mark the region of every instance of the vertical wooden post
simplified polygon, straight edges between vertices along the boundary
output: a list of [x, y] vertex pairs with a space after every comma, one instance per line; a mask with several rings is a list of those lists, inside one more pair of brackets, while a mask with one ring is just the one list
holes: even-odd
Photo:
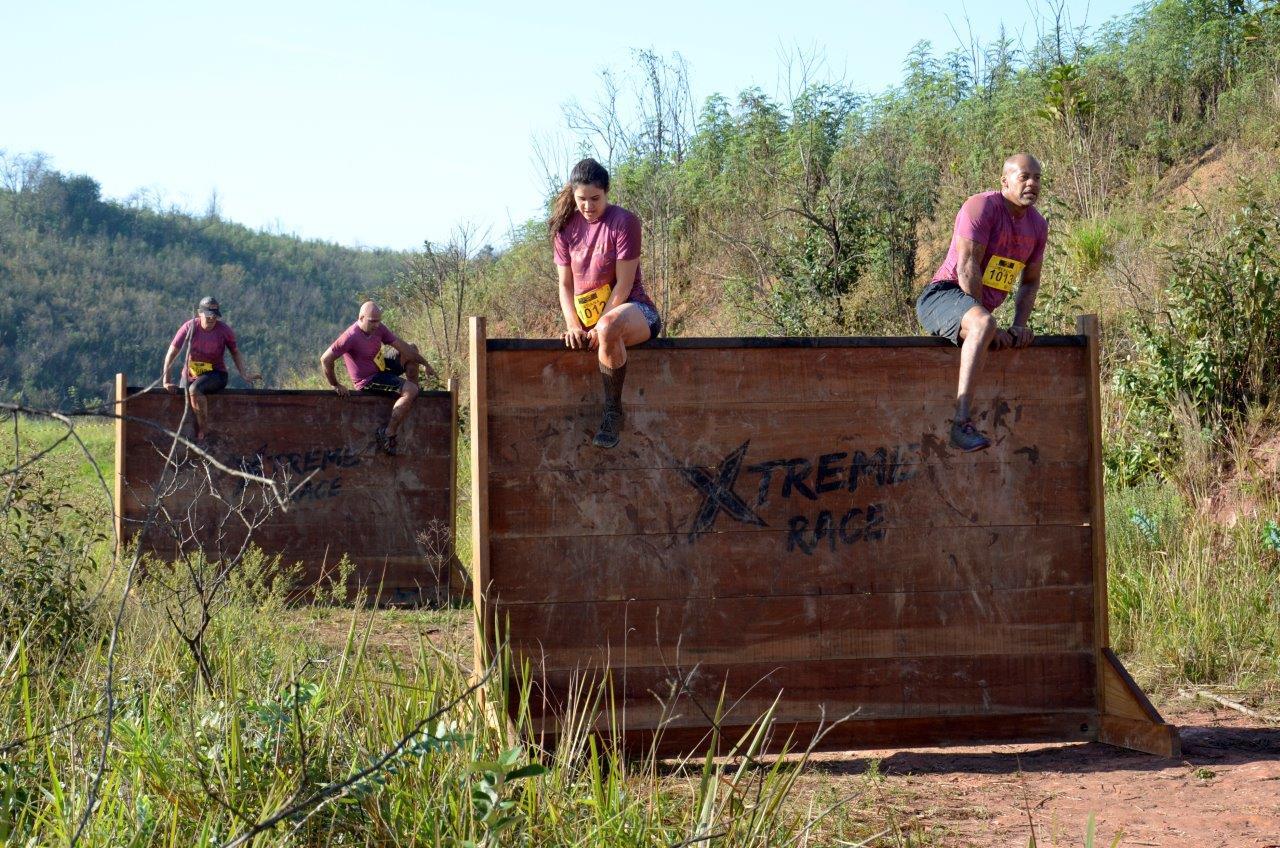
[[1104, 473], [1102, 455], [1100, 361], [1100, 325], [1097, 315], [1090, 314], [1077, 317], [1077, 332], [1087, 338], [1087, 372], [1088, 422], [1090, 443], [1091, 533], [1094, 591], [1094, 653], [1097, 669], [1098, 741], [1168, 757], [1180, 756], [1180, 741], [1176, 728], [1166, 723], [1111, 650], [1109, 642], [1109, 613], [1105, 519]]
[[115, 379], [114, 401], [113, 405], [115, 442], [114, 494], [113, 516], [115, 532], [116, 552], [117, 558], [123, 554], [125, 544], [123, 510], [126, 453], [125, 446], [126, 433], [125, 404], [128, 388], [125, 374], [118, 372]]
[[1107, 713], [1104, 652], [1109, 648], [1109, 615], [1105, 523], [1104, 477], [1102, 451], [1099, 344], [1100, 340], [1100, 327], [1097, 315], [1090, 314], [1077, 316], [1077, 332], [1086, 337], [1086, 369], [1090, 455], [1089, 459], [1091, 543], [1093, 566], [1094, 604], [1094, 652], [1097, 669], [1097, 701], [1100, 714]]
[[474, 610], [476, 621], [474, 674], [480, 676], [492, 657], [490, 609], [485, 599], [489, 584], [489, 524], [487, 401], [487, 350], [485, 317], [472, 316], [470, 320], [470, 389], [469, 393], [471, 473], [472, 531], [472, 569], [471, 574]]

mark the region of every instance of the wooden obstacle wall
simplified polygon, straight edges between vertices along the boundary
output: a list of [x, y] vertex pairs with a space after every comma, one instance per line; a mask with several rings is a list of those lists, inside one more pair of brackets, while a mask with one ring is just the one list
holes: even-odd
[[473, 319], [471, 393], [474, 577], [481, 662], [504, 640], [531, 675], [534, 732], [553, 738], [580, 685], [609, 677], [613, 710], [597, 719], [632, 745], [648, 745], [661, 725], [658, 751], [673, 752], [704, 748], [722, 693], [721, 744], [730, 743], [776, 702], [774, 750], [792, 735], [801, 746], [838, 719], [819, 744], [825, 748], [1004, 740], [1098, 740], [1171, 755], [1178, 742], [1108, 649], [1095, 320], [1082, 320], [1081, 335], [1038, 339], [1029, 349], [992, 354], [974, 405], [975, 419], [995, 443], [985, 453], [961, 454], [947, 443], [958, 367], [958, 349], [934, 339], [689, 339], [651, 343], [630, 353], [625, 398], [627, 421], [620, 447], [606, 452], [589, 445], [601, 411], [596, 356], [549, 341], [485, 339], [483, 319]]
[[[327, 391], [228, 390], [209, 397], [209, 409], [216, 433], [207, 450], [222, 465], [278, 480], [292, 492], [285, 509], [275, 509], [252, 534], [252, 543], [287, 563], [301, 562], [304, 587], [335, 567], [345, 553], [356, 566], [352, 587], [364, 585], [383, 602], [427, 602], [447, 594], [453, 567], [457, 414], [456, 391], [423, 391], [398, 435], [400, 454], [391, 458], [374, 449], [372, 434], [387, 419], [393, 399], [354, 393], [345, 399]], [[266, 500], [265, 489], [224, 473], [180, 445], [171, 464], [166, 461], [182, 412], [182, 393], [125, 388], [123, 375], [117, 381], [118, 408], [123, 416], [117, 423], [117, 492], [119, 537], [126, 539], [140, 533], [158, 493], [160, 508], [141, 540], [146, 551], [166, 560], [197, 549], [216, 556], [235, 551], [245, 538], [243, 522], [235, 514], [254, 516]]]

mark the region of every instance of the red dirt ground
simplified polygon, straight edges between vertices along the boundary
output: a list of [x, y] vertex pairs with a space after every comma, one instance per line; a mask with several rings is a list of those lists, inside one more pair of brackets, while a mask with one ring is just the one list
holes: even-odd
[[1194, 710], [1168, 719], [1180, 727], [1184, 756], [1173, 761], [1093, 743], [1050, 745], [997, 745], [936, 749], [862, 751], [853, 760], [846, 755], [819, 755], [816, 779], [860, 777], [871, 759], [878, 760], [884, 791], [910, 820], [932, 832], [931, 846], [1027, 846], [1034, 826], [1037, 846], [1083, 846], [1089, 814], [1096, 818], [1096, 846], [1110, 846], [1118, 834], [1120, 846], [1160, 846], [1164, 848], [1280, 848], [1280, 726], [1259, 726], [1257, 721], [1233, 712]]

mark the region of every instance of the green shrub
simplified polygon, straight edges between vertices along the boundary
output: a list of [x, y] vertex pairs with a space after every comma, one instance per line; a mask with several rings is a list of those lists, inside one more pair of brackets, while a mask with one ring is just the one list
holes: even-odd
[[1077, 276], [1088, 277], [1100, 270], [1112, 260], [1113, 236], [1110, 226], [1105, 220], [1081, 220], [1067, 234], [1065, 240], [1065, 254], [1072, 270]]
[[[1280, 283], [1280, 215], [1252, 203], [1236, 214], [1227, 232], [1216, 236], [1205, 213], [1201, 213], [1195, 233], [1170, 251], [1171, 273], [1166, 289], [1167, 308], [1135, 326], [1136, 352], [1129, 362], [1116, 370], [1116, 386], [1131, 408], [1134, 444], [1111, 454], [1111, 471], [1130, 472], [1144, 465], [1165, 466], [1180, 455], [1182, 447], [1178, 422], [1191, 419], [1211, 437], [1221, 436], [1252, 406], [1265, 406], [1280, 396], [1277, 387], [1280, 373]], [[1116, 461], [1127, 453], [1143, 459], [1126, 467]]]
[[[6, 480], [12, 487], [0, 534], [0, 648], [10, 648], [21, 640], [31, 647], [60, 645], [76, 635], [86, 614], [89, 602], [87, 583], [98, 567], [93, 558], [94, 548], [108, 539], [98, 520], [71, 505], [70, 481], [37, 464], [22, 470]], [[0, 499], [7, 489], [0, 489]]]

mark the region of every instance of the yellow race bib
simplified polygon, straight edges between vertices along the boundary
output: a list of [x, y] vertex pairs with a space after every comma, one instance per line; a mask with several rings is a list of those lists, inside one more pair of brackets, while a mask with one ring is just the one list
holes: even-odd
[[574, 299], [576, 311], [584, 326], [589, 329], [595, 325], [603, 314], [612, 290], [611, 285], [605, 284], [590, 291], [575, 295]]
[[188, 364], [190, 374], [193, 378], [197, 378], [204, 374], [213, 370], [213, 364], [201, 361], [191, 360]]
[[1018, 281], [1025, 266], [1025, 263], [993, 254], [981, 279], [984, 285], [1007, 293], [1011, 292]]
[[374, 358], [374, 361], [377, 367], [380, 372], [387, 370], [385, 360], [384, 349], [380, 347]]

